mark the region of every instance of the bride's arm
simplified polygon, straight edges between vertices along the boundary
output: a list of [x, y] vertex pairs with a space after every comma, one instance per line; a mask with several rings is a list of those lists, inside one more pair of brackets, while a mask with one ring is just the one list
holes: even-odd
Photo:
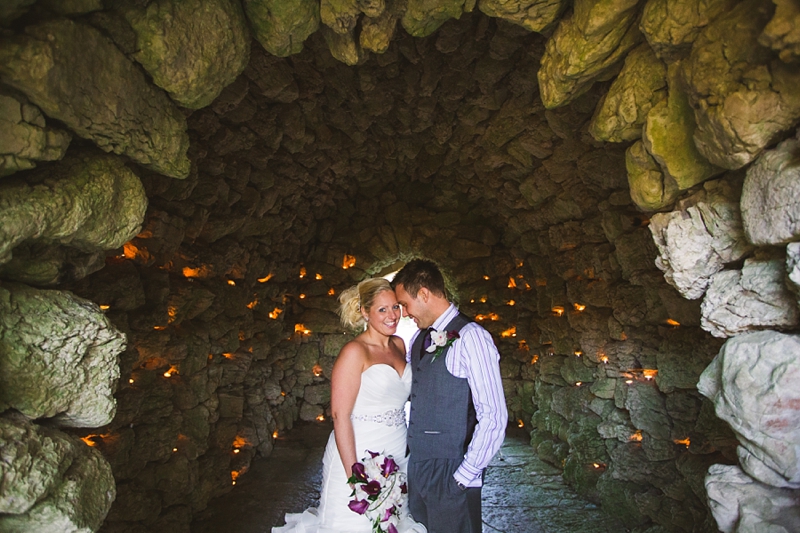
[[334, 426], [335, 441], [348, 479], [352, 473], [352, 466], [357, 460], [355, 445], [355, 439], [352, 422], [350, 418], [360, 386], [362, 373], [366, 359], [366, 355], [361, 347], [355, 342], [350, 342], [343, 347], [334, 364], [331, 379], [331, 407]]

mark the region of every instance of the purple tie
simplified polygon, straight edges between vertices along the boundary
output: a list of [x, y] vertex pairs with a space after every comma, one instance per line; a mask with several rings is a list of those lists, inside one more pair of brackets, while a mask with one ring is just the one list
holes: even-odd
[[431, 346], [432, 342], [431, 333], [434, 328], [427, 328], [424, 333], [425, 336], [423, 341], [422, 348], [421, 357], [424, 357], [427, 352], [427, 349]]

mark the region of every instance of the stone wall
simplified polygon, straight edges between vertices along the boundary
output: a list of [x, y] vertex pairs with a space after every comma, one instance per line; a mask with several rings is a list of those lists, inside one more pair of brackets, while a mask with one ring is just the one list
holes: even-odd
[[[388, 273], [413, 256], [436, 259], [447, 271], [463, 310], [485, 325], [497, 339], [507, 399], [514, 419], [531, 431], [531, 445], [581, 492], [638, 532], [796, 530], [797, 475], [791, 468], [798, 440], [789, 383], [796, 372], [793, 331], [797, 328], [796, 127], [799, 119], [796, 14], [789, 2], [764, 0], [559, 2], [425, 1], [358, 3], [256, 0], [122, 2], [25, 0], [0, 9], [0, 138], [4, 139], [0, 169], [0, 316], [1, 446], [27, 465], [34, 454], [44, 455], [40, 474], [21, 476], [22, 467], [0, 472], [11, 488], [0, 493], [2, 525], [13, 530], [95, 531], [133, 532], [188, 531], [193, 515], [226, 490], [297, 421], [328, 416], [332, 360], [346, 339], [334, 314], [338, 293], [366, 276]], [[84, 493], [93, 513], [64, 497]], [[748, 410], [775, 417], [750, 421]], [[54, 507], [65, 514], [45, 525]]]

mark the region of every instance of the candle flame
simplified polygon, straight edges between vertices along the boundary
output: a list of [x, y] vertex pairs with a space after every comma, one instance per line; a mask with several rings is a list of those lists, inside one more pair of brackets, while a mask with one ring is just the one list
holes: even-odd
[[158, 325], [153, 327], [154, 330], [159, 330], [157, 331], [165, 330], [167, 326], [164, 326]]
[[108, 305], [99, 305], [100, 309], [104, 311], [108, 310], [111, 307]]
[[513, 277], [509, 277], [507, 288], [516, 288], [517, 286], [516, 282]]
[[630, 443], [631, 442], [641, 442], [643, 439], [643, 435], [641, 430], [638, 430], [632, 434], [629, 438]]
[[605, 364], [608, 364], [609, 360], [608, 356], [604, 355], [603, 354], [600, 358], [601, 362]]
[[506, 305], [510, 306], [514, 306], [516, 302], [514, 302], [516, 301], [512, 299], [508, 301], [507, 300]]
[[538, 362], [539, 358], [539, 356], [538, 354], [534, 354], [531, 359], [530, 364], [534, 364]]
[[564, 307], [560, 306], [553, 306], [551, 310], [555, 316], [561, 317], [564, 313]]
[[305, 267], [301, 267], [299, 273], [299, 278], [305, 278], [306, 274], [307, 276], [307, 271]]
[[273, 439], [277, 439], [279, 436], [279, 432], [276, 430], [275, 430], [272, 435]]
[[581, 383], [583, 382], [579, 381], [574, 384], [578, 387], [579, 387], [583, 384]]
[[171, 366], [169, 370], [165, 372], [164, 372], [163, 376], [166, 378], [169, 378], [173, 376], [178, 374], [178, 370], [175, 366]]
[[325, 420], [325, 416], [322, 414], [321, 414], [316, 417], [317, 422], [318, 421], [323, 421]]
[[299, 333], [303, 335], [309, 335], [311, 334], [311, 330], [307, 329], [303, 324], [299, 323], [298, 323], [296, 324], [295, 325], [295, 333]]
[[576, 303], [573, 304], [574, 309], [578, 312], [584, 311], [587, 305]]
[[312, 371], [314, 376], [318, 377], [322, 376], [323, 372], [323, 371], [322, 367], [318, 364], [317, 364], [313, 367]]
[[356, 257], [351, 255], [345, 254], [343, 258], [342, 268], [345, 269], [351, 268], [355, 266], [356, 264]]
[[523, 428], [524, 426], [524, 421], [521, 419], [519, 419], [518, 422], [518, 426], [519, 428]]
[[680, 323], [677, 321], [673, 319], [670, 318], [666, 320], [666, 323], [671, 326], [676, 327], [680, 326]]
[[495, 313], [491, 312], [487, 314], [480, 314], [475, 317], [476, 321], [482, 321], [486, 320], [495, 321], [499, 320], [500, 316]]
[[258, 282], [263, 283], [267, 282], [268, 281], [274, 277], [274, 273], [269, 273], [268, 275], [262, 278], [258, 278]]
[[331, 296], [335, 295], [335, 290], [332, 286], [328, 291], [327, 295]]
[[199, 278], [203, 278], [208, 277], [209, 272], [205, 266], [201, 266], [196, 268], [188, 267], [189, 266], [182, 268], [182, 273], [184, 277], [188, 279]]
[[251, 309], [251, 310], [255, 308], [258, 304], [259, 303], [259, 299], [258, 298], [254, 298], [251, 302], [247, 304], [247, 308]]
[[489, 280], [490, 278], [491, 277], [487, 275], [483, 275], [483, 279], [485, 280]]
[[234, 280], [229, 280], [231, 279], [227, 280], [227, 284], [231, 286], [235, 286], [236, 284]]
[[302, 293], [298, 295], [300, 299], [304, 299], [306, 298], [306, 294]]
[[654, 379], [657, 375], [658, 374], [658, 370], [646, 369], [642, 371], [643, 375], [646, 380], [650, 380]]
[[680, 444], [685, 446], [688, 448], [690, 445], [690, 439], [689, 437], [685, 437], [687, 438], [683, 439], [677, 440], [679, 439], [674, 440], [675, 445], [676, 444]]
[[315, 275], [315, 279], [318, 280], [322, 280], [323, 278], [322, 274], [320, 273], [316, 273]]
[[275, 307], [272, 312], [268, 313], [269, 318], [273, 319], [277, 319], [278, 317], [282, 312], [283, 311], [279, 308]]
[[583, 353], [582, 350], [575, 350], [574, 353], [575, 356], [580, 357], [584, 354]]
[[511, 337], [515, 337], [516, 335], [516, 328], [517, 327], [513, 326], [512, 327], [502, 332], [501, 333], [501, 337], [506, 338]]

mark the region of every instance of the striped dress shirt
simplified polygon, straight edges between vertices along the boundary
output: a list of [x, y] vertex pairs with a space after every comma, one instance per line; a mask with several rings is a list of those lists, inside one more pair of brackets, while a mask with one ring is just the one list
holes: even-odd
[[[477, 424], [463, 461], [453, 476], [459, 482], [469, 487], [482, 487], [482, 473], [499, 449], [504, 439], [508, 416], [499, 368], [499, 353], [489, 332], [476, 323], [472, 322], [461, 328], [460, 338], [453, 343], [446, 355], [445, 365], [448, 371], [455, 377], [467, 379], [471, 392], [477, 419]], [[450, 306], [431, 326], [440, 332], [458, 313], [458, 309], [451, 302]], [[411, 347], [420, 331], [410, 340], [407, 355], [407, 362], [411, 359]]]

